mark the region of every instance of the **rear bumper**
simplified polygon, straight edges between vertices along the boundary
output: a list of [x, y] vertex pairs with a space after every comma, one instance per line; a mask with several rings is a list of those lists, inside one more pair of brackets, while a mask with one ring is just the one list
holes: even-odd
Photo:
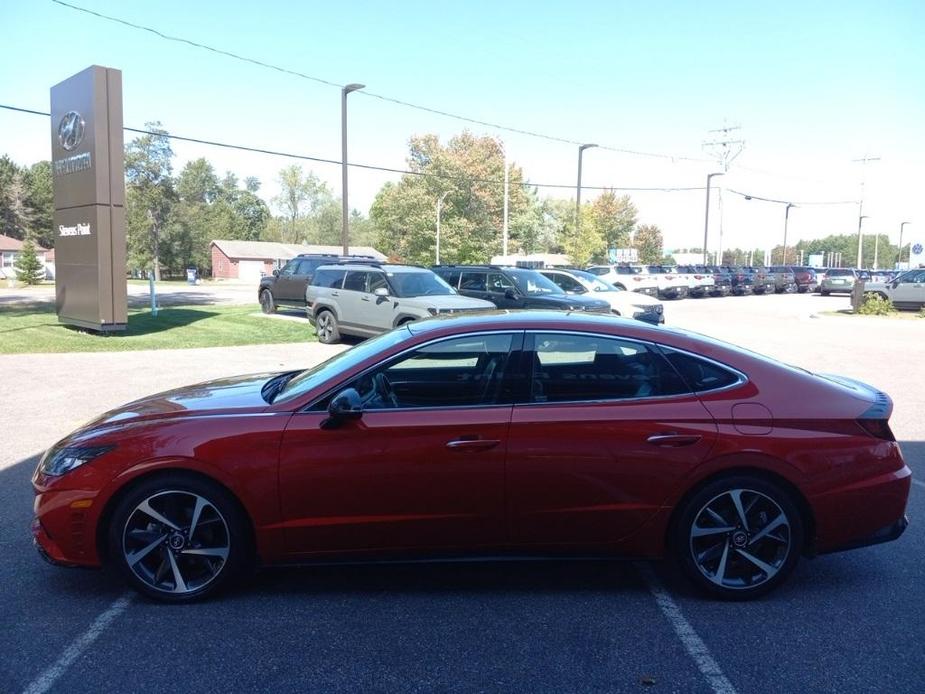
[[865, 537], [854, 540], [841, 546], [829, 549], [824, 552], [819, 552], [826, 554], [860, 548], [893, 541], [899, 538], [904, 532], [908, 526], [909, 522], [908, 517], [903, 514], [903, 517], [890, 524], [879, 529]]
[[645, 287], [643, 288], [635, 289], [631, 291], [633, 291], [650, 296], [656, 297], [658, 294], [658, 287]]

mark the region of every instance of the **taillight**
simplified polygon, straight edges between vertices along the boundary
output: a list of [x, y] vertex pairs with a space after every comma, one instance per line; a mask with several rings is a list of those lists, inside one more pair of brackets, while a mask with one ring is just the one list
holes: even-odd
[[643, 278], [634, 276], [632, 279], [635, 281], [639, 282], [643, 280], [641, 279]]
[[669, 274], [666, 274], [665, 277], [665, 279], [670, 280], [674, 279], [674, 276]]
[[889, 426], [887, 419], [874, 419], [862, 418], [857, 420], [862, 429], [875, 438], [888, 441], [896, 441], [895, 437]]
[[694, 275], [694, 277], [696, 280], [700, 280], [704, 278], [700, 275]]

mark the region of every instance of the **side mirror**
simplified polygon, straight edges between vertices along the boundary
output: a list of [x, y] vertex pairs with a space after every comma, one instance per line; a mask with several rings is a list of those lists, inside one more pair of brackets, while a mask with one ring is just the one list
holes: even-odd
[[509, 288], [505, 290], [504, 294], [507, 299], [511, 300], [515, 300], [518, 298], [516, 293], [513, 289]]
[[274, 269], [272, 273], [272, 274], [274, 277], [278, 277], [280, 273], [280, 270], [278, 269]]
[[329, 417], [322, 422], [321, 427], [324, 429], [329, 429], [336, 428], [345, 421], [356, 420], [360, 419], [363, 414], [362, 400], [357, 390], [353, 388], [346, 388], [333, 397], [329, 404], [328, 409]]
[[389, 292], [387, 288], [383, 287], [379, 287], [374, 290], [374, 296], [381, 298], [386, 298], [389, 296]]

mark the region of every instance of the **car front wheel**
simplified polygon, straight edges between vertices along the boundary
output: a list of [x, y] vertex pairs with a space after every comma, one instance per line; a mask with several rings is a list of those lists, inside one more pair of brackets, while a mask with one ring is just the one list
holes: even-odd
[[696, 585], [709, 594], [728, 600], [745, 600], [760, 596], [780, 585], [793, 570], [802, 550], [804, 535], [802, 519], [789, 494], [777, 485], [758, 477], [736, 476], [717, 480], [707, 485], [692, 496], [680, 511], [673, 542], [682, 571]]
[[266, 289], [260, 292], [259, 300], [262, 312], [265, 314], [273, 314], [276, 310], [275, 302], [271, 292]]
[[334, 344], [340, 341], [340, 335], [338, 323], [336, 318], [332, 312], [328, 310], [323, 310], [318, 313], [316, 317], [316, 332], [320, 343], [327, 344]]
[[197, 477], [173, 474], [145, 480], [122, 498], [114, 511], [109, 529], [109, 557], [131, 586], [144, 595], [164, 602], [188, 602], [211, 596], [240, 574], [251, 555], [245, 519], [234, 499], [220, 486]]

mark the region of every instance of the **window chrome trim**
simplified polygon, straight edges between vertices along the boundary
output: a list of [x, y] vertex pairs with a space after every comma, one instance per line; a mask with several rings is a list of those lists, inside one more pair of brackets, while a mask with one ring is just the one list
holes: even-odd
[[[524, 329], [486, 330], [459, 335], [443, 336], [426, 341], [407, 348], [391, 356], [386, 363], [393, 363], [405, 355], [417, 350], [443, 341], [488, 335], [510, 335], [514, 337], [526, 334]], [[342, 380], [335, 386], [329, 389], [292, 414], [302, 414], [323, 413], [327, 410], [311, 410], [315, 405], [339, 389], [343, 388], [345, 383], [362, 377], [384, 365], [380, 362], [372, 365], [347, 379]], [[451, 410], [482, 408], [513, 407], [515, 403], [506, 404], [476, 405], [455, 405], [424, 407], [364, 409], [364, 412], [387, 412], [414, 411]], [[508, 353], [509, 357], [523, 348], [519, 350], [511, 349]]]

